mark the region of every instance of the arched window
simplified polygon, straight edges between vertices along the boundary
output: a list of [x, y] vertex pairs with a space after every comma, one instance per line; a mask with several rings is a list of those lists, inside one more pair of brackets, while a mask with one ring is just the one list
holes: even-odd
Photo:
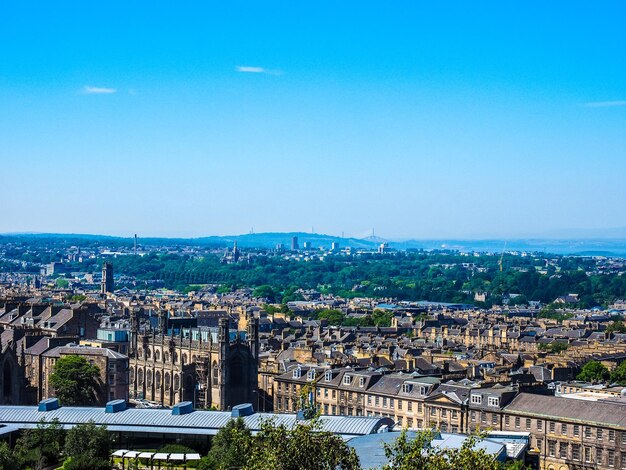
[[184, 352], [182, 355], [181, 362], [182, 365], [186, 365], [187, 361], [187, 356]]
[[163, 355], [163, 361], [165, 362], [169, 362], [170, 357], [168, 352], [164, 352]]
[[149, 387], [153, 386], [152, 385], [152, 379], [153, 375], [151, 370], [147, 370], [146, 373], [146, 385]]
[[176, 364], [178, 360], [178, 354], [175, 352], [173, 352], [172, 355], [172, 360], [173, 364]]
[[219, 383], [219, 368], [216, 362], [214, 362], [212, 368], [212, 382], [213, 386], [217, 386]]
[[164, 387], [167, 391], [170, 387], [171, 381], [170, 373], [168, 372], [167, 371], [164, 375]]
[[161, 356], [160, 355], [160, 350], [156, 349], [155, 348], [154, 356], [156, 361], [159, 361]]
[[144, 372], [142, 368], [138, 369], [138, 376], [137, 381], [139, 386], [142, 386], [143, 384], [144, 376]]
[[179, 374], [174, 374], [174, 390], [177, 391], [179, 390], [180, 386], [180, 378]]
[[129, 371], [130, 379], [130, 383], [133, 384], [135, 380], [134, 372], [135, 373], [134, 367], [130, 367]]
[[148, 348], [146, 351], [147, 358], [150, 359], [152, 355], [152, 351], [151, 348]]
[[161, 386], [161, 373], [160, 371], [156, 371], [155, 376], [155, 386], [156, 388], [160, 388]]

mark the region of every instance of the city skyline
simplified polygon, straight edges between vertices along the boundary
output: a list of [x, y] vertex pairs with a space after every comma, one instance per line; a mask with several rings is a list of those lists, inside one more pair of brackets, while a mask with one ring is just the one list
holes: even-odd
[[197, 2], [171, 7], [113, 2], [99, 12], [27, 2], [1, 6], [0, 131], [5, 207], [0, 232], [44, 232], [187, 237], [258, 232], [309, 230], [328, 234], [366, 235], [372, 226], [386, 239], [522, 237], [577, 228], [601, 231], [623, 226], [626, 166], [626, 88], [625, 30], [622, 26], [626, 8], [622, 2], [529, 4], [516, 8], [495, 3], [430, 5], [359, 3], [320, 3], [310, 7], [276, 3], [209, 6]]

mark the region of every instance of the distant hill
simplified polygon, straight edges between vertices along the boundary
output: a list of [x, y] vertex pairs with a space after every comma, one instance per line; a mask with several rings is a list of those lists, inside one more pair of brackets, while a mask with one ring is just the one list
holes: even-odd
[[[342, 248], [348, 247], [366, 249], [375, 249], [381, 242], [387, 242], [391, 248], [399, 250], [415, 249], [473, 251], [498, 253], [503, 250], [506, 242], [506, 251], [544, 252], [565, 255], [596, 256], [613, 256], [626, 257], [626, 237], [606, 238], [565, 238], [561, 239], [549, 238], [460, 240], [456, 239], [435, 239], [390, 241], [377, 237], [370, 237], [363, 239], [349, 237], [345, 238], [331, 235], [300, 232], [268, 232], [226, 236], [211, 236], [195, 238], [171, 238], [157, 237], [139, 238], [140, 245], [171, 245], [187, 246], [198, 245], [217, 248], [231, 246], [236, 240], [239, 247], [246, 248], [260, 248], [271, 249], [282, 243], [285, 249], [290, 249], [292, 237], [297, 236], [300, 249], [305, 242], [310, 242], [313, 248], [329, 248], [334, 241]], [[122, 246], [132, 246], [133, 238], [83, 234], [8, 234], [0, 235], [0, 243], [16, 240], [25, 241], [40, 241], [49, 240], [66, 245], [106, 245], [111, 247]]]
[[301, 249], [304, 242], [310, 242], [314, 248], [329, 248], [333, 242], [338, 243], [341, 248], [349, 246], [355, 248], [371, 248], [377, 245], [376, 243], [366, 240], [354, 238], [344, 238], [330, 235], [300, 232], [269, 232], [267, 233], [255, 233], [231, 236], [209, 237], [198, 238], [197, 240], [202, 242], [209, 241], [213, 242], [220, 241], [229, 245], [236, 241], [239, 247], [260, 248], [275, 248], [277, 244], [282, 244], [286, 249], [290, 249], [292, 237], [298, 237], [298, 242]]

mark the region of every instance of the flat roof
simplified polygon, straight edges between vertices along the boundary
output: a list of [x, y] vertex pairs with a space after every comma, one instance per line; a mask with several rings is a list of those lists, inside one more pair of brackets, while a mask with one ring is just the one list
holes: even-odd
[[[106, 425], [109, 431], [121, 432], [166, 434], [214, 435], [232, 419], [231, 412], [196, 410], [187, 414], [175, 415], [168, 409], [144, 409], [132, 408], [113, 413], [106, 413], [105, 408], [87, 407], [62, 407], [49, 411], [38, 411], [38, 406], [0, 406], [0, 422], [13, 428], [26, 429], [35, 428], [42, 419], [49, 422], [57, 418], [64, 429], [69, 429], [78, 424], [84, 424], [91, 420], [97, 425]], [[374, 433], [383, 426], [393, 426], [393, 422], [390, 418], [357, 416], [321, 416], [319, 420], [322, 430], [348, 438]], [[246, 426], [254, 433], [260, 431], [262, 423], [272, 419], [277, 425], [284, 425], [289, 428], [300, 422], [294, 414], [254, 413], [243, 418]]]
[[[364, 470], [380, 468], [389, 462], [384, 451], [384, 444], [392, 444], [402, 433], [394, 431], [356, 437], [348, 441], [348, 445], [355, 449]], [[458, 434], [440, 433], [436, 435], [431, 444], [433, 447], [448, 448], [460, 448], [468, 436]], [[494, 441], [487, 438], [476, 443], [474, 449], [484, 449], [486, 453], [492, 455], [495, 460], [503, 461], [506, 457], [506, 447], [504, 443]], [[414, 438], [418, 433], [414, 431], [407, 431], [407, 436], [409, 439]]]

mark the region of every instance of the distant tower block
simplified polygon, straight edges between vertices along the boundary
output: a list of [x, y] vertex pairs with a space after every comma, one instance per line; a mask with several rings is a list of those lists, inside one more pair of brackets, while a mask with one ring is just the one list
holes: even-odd
[[296, 251], [299, 250], [298, 238], [297, 236], [293, 236], [291, 240], [291, 249], [292, 251]]
[[309, 241], [303, 243], [303, 249], [306, 250], [310, 250], [312, 247], [311, 242], [307, 242]]
[[101, 291], [101, 295], [106, 295], [106, 293], [112, 293], [114, 290], [113, 271], [113, 267], [111, 263], [107, 262], [103, 264], [102, 272]]
[[338, 242], [332, 242], [331, 245], [331, 250], [334, 251], [338, 251], [340, 246]]

